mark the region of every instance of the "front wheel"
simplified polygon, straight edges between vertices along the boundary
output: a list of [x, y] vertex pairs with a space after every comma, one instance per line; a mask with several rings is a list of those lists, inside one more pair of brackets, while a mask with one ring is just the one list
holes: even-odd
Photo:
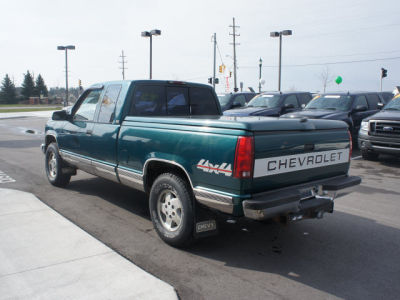
[[166, 173], [159, 176], [154, 182], [150, 191], [149, 205], [152, 222], [160, 238], [170, 245], [178, 247], [186, 246], [193, 240], [194, 216], [192, 194], [187, 182], [175, 174]]
[[51, 143], [47, 148], [45, 156], [45, 164], [46, 174], [49, 181], [52, 185], [59, 187], [65, 187], [70, 182], [71, 174], [62, 174], [62, 168], [63, 162], [61, 157], [59, 154], [58, 147], [56, 143]]

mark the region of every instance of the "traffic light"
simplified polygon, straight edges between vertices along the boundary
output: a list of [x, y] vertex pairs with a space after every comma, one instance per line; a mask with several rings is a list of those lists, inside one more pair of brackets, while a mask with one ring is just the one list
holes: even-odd
[[79, 87], [81, 87], [82, 86], [80, 78], [78, 82]]
[[214, 78], [215, 82], [214, 80], [215, 84], [219, 84], [219, 78], [215, 78], [215, 80]]
[[387, 69], [381, 68], [381, 78], [383, 78], [387, 77]]
[[232, 71], [229, 72], [229, 77], [232, 77]]
[[223, 67], [221, 64], [219, 67], [219, 73], [223, 73]]
[[208, 83], [211, 84], [212, 84], [212, 77], [208, 78]]

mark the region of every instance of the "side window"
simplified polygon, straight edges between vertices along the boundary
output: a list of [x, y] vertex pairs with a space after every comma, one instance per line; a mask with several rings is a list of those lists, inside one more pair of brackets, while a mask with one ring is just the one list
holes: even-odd
[[115, 116], [114, 113], [115, 108], [122, 85], [110, 85], [107, 89], [105, 94], [102, 100], [98, 120], [98, 122], [105, 123], [111, 123], [114, 119]]
[[377, 94], [368, 94], [367, 97], [367, 101], [371, 110], [375, 110], [378, 109], [377, 105], [380, 101], [380, 100]]
[[363, 94], [362, 96], [358, 96], [356, 97], [354, 107], [360, 106], [364, 106], [368, 108], [368, 106], [366, 98]]
[[190, 101], [191, 115], [219, 115], [218, 109], [216, 103], [216, 99], [210, 89], [204, 88], [196, 88], [194, 87], [189, 89]]
[[284, 102], [284, 105], [289, 104], [293, 104], [294, 108], [298, 108], [299, 107], [297, 99], [295, 95], [290, 95], [288, 96], [287, 96]]
[[86, 97], [81, 103], [79, 107], [76, 111], [73, 118], [78, 121], [93, 121], [96, 110], [97, 104], [102, 90], [93, 90], [88, 93]]
[[129, 114], [130, 115], [140, 116], [153, 115], [159, 116], [166, 115], [165, 86], [160, 86], [144, 85], [142, 86], [140, 85], [135, 88], [131, 104], [131, 108]]
[[312, 98], [310, 94], [305, 93], [303, 94], [299, 94], [297, 95], [300, 103], [300, 105], [306, 105], [311, 99]]
[[254, 94], [250, 93], [252, 94], [246, 94], [245, 96], [246, 98], [246, 102], [248, 102], [253, 98], [255, 98], [253, 97], [257, 94]]
[[233, 104], [240, 104], [240, 106], [244, 106], [246, 102], [246, 99], [244, 95], [240, 95], [236, 96], [233, 102]]
[[188, 97], [188, 89], [184, 87], [167, 87], [167, 114], [176, 116], [183, 115], [189, 115], [190, 113]]

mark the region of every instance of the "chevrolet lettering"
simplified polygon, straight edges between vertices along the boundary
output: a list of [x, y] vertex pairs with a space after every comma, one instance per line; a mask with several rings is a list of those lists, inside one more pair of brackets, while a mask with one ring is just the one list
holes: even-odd
[[71, 110], [56, 111], [47, 123], [45, 129], [45, 137], [42, 149], [45, 155], [45, 171], [50, 184], [66, 188], [72, 177], [80, 170], [144, 192], [143, 197], [148, 198], [149, 212], [155, 229], [160, 238], [170, 245], [178, 247], [186, 246], [195, 239], [218, 233], [217, 215], [228, 218], [247, 218], [255, 220], [276, 219], [290, 221], [321, 217], [325, 213], [333, 213], [335, 192], [361, 183], [361, 178], [348, 175], [352, 146], [352, 141], [346, 123], [339, 121], [310, 119], [306, 121], [294, 118], [257, 117], [253, 116], [237, 117], [222, 116], [221, 108], [214, 90], [210, 86], [186, 82], [147, 80], [106, 82], [94, 85], [83, 92]]

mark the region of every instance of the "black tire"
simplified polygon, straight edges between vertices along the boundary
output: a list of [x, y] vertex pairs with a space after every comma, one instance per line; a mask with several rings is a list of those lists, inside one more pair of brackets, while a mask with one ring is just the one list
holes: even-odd
[[64, 187], [68, 185], [70, 181], [71, 175], [62, 173], [62, 167], [64, 164], [60, 155], [59, 156], [59, 151], [58, 147], [56, 143], [52, 143], [47, 146], [45, 157], [45, 164], [46, 174], [49, 181], [52, 185], [59, 187]]
[[362, 158], [366, 160], [370, 160], [374, 161], [378, 159], [379, 154], [378, 153], [370, 152], [372, 151], [362, 150], [361, 152]]
[[175, 174], [166, 173], [159, 176], [154, 182], [150, 190], [149, 205], [151, 218], [155, 229], [162, 240], [171, 246], [178, 247], [188, 246], [193, 239], [194, 219], [193, 198], [191, 190], [187, 182]]

